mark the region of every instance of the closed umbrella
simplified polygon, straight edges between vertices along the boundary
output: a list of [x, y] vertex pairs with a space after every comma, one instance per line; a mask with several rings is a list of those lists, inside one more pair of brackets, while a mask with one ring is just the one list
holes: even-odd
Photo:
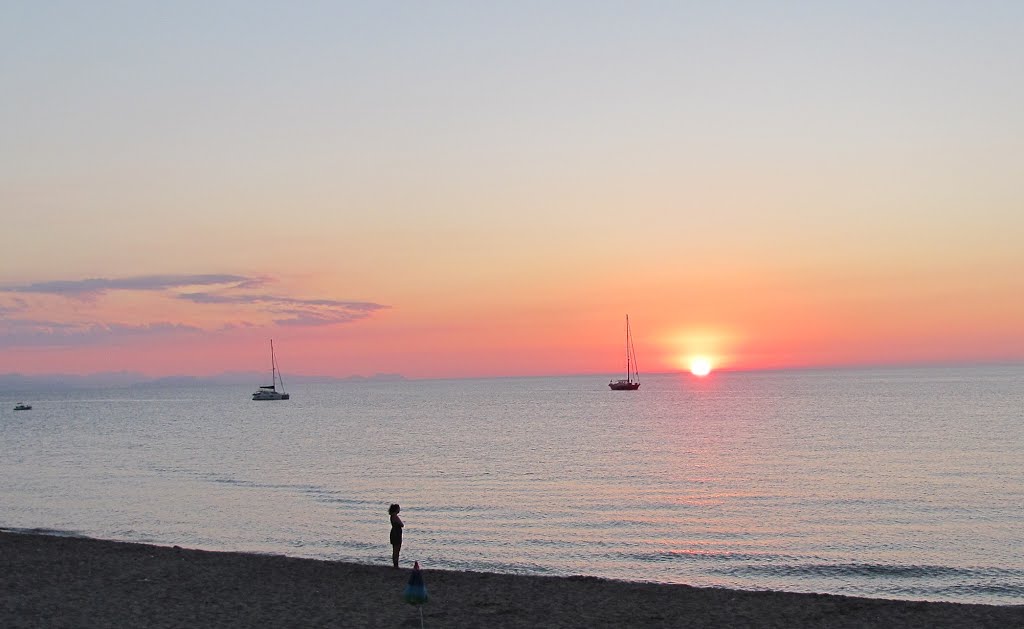
[[407, 603], [419, 606], [421, 625], [421, 629], [423, 626], [422, 605], [428, 601], [428, 594], [418, 561], [415, 561], [412, 573], [404, 591], [404, 597]]

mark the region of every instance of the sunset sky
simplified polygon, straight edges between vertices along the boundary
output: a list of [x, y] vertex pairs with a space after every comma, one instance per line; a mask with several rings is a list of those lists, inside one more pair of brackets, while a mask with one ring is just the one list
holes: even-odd
[[0, 181], [0, 373], [84, 373], [129, 370], [156, 376], [263, 370], [272, 337], [285, 373], [342, 376], [394, 371], [411, 378], [623, 372], [624, 315], [630, 315], [641, 372], [684, 370], [694, 356], [707, 356], [717, 370], [875, 364], [1024, 362], [1024, 2], [996, 1], [718, 2], [246, 2], [7, 2], [0, 9]]

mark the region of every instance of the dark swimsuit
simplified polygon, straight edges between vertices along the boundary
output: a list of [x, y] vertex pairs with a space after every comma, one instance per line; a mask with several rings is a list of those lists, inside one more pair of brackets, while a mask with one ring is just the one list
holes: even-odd
[[402, 529], [403, 525], [400, 520], [396, 522], [396, 516], [392, 514], [391, 519], [392, 527], [390, 533], [390, 541], [391, 545], [400, 545], [402, 542]]

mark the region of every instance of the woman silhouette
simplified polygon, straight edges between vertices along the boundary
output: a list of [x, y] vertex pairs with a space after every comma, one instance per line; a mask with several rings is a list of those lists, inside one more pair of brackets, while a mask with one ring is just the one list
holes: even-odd
[[399, 556], [402, 544], [402, 531], [404, 524], [398, 515], [401, 507], [397, 504], [391, 504], [388, 511], [390, 516], [391, 527], [390, 536], [390, 542], [393, 547], [393, 564], [394, 568], [399, 568]]

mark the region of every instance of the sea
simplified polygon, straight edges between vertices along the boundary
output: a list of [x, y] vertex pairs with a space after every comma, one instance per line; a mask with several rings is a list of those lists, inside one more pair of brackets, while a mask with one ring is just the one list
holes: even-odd
[[[252, 386], [136, 386], [111, 389], [65, 389], [0, 394], [0, 528], [209, 549], [390, 565], [388, 504], [400, 503], [405, 527], [402, 564], [418, 561], [425, 568], [542, 575], [588, 575], [619, 580], [744, 589], [827, 593], [877, 598], [1024, 605], [1024, 365], [713, 373], [704, 379], [685, 374], [644, 375], [639, 391], [609, 391], [606, 376], [344, 382], [289, 385], [290, 401], [251, 402]], [[33, 404], [32, 411], [12, 411], [20, 401]]]

